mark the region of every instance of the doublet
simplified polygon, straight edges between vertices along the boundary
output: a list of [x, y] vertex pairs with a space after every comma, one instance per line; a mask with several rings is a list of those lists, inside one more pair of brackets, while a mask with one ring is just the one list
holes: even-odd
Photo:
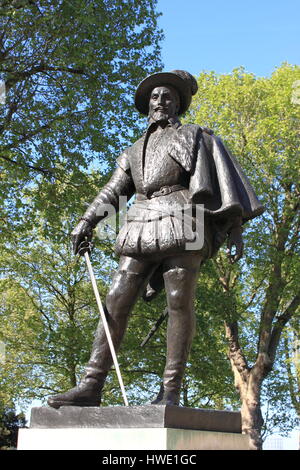
[[[136, 193], [136, 199], [129, 209], [126, 220], [117, 237], [115, 248], [117, 255], [138, 256], [145, 256], [157, 253], [177, 253], [185, 250], [187, 243], [193, 243], [198, 236], [194, 208], [201, 203], [204, 213], [204, 227], [199, 223], [197, 228], [204, 231], [204, 244], [202, 248], [205, 252], [205, 257], [211, 257], [224, 241], [230, 228], [239, 221], [242, 223], [262, 213], [264, 209], [259, 202], [248, 180], [236, 159], [230, 153], [219, 138], [204, 130], [200, 126], [191, 124], [182, 125], [176, 120], [161, 130], [157, 130], [154, 124], [150, 125], [144, 135], [118, 157], [117, 162], [118, 166], [109, 182], [105, 186], [88, 209], [85, 215], [96, 224], [101, 218], [97, 212], [101, 204], [111, 204], [118, 209], [119, 196], [130, 198]], [[187, 218], [182, 217], [184, 210]]]

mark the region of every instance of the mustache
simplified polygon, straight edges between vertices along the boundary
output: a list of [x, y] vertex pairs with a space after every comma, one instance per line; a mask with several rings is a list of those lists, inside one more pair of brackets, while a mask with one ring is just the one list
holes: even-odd
[[159, 106], [155, 107], [152, 111], [152, 113], [157, 113], [161, 112], [167, 114], [169, 113], [168, 108], [162, 106]]

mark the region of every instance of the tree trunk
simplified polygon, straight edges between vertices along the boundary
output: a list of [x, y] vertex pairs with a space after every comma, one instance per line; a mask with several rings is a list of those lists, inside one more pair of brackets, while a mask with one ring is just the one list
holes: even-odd
[[261, 386], [261, 381], [256, 377], [254, 379], [250, 370], [248, 379], [246, 383], [244, 383], [240, 389], [240, 393], [242, 402], [241, 412], [242, 428], [242, 433], [248, 435], [250, 447], [251, 450], [262, 450], [262, 444], [261, 431], [263, 423], [260, 400]]
[[[255, 363], [253, 367], [249, 367], [247, 361], [239, 343], [238, 320], [225, 321], [225, 329], [229, 347], [228, 354], [235, 379], [235, 385], [240, 394], [242, 405], [241, 411], [242, 419], [242, 433], [249, 435], [251, 449], [258, 450], [262, 448], [261, 430], [263, 423], [260, 400], [261, 388], [262, 383], [273, 367], [279, 342], [285, 326], [295, 313], [300, 304], [300, 295], [296, 294], [282, 312], [280, 293], [285, 283], [282, 277], [281, 257], [274, 261], [263, 307], [261, 314], [259, 338]], [[228, 310], [228, 317], [233, 319], [238, 317], [236, 309], [230, 308], [231, 304], [234, 308], [234, 302], [230, 303], [227, 299], [234, 297], [233, 289], [236, 276], [232, 279], [231, 272], [222, 270], [221, 266], [219, 279], [226, 295], [224, 304]], [[278, 252], [282, 254], [284, 240], [280, 239], [280, 243], [277, 247]]]
[[229, 342], [229, 351], [228, 355], [230, 360], [235, 380], [235, 386], [240, 395], [242, 405], [241, 409], [242, 433], [249, 436], [250, 450], [262, 450], [262, 445], [261, 430], [263, 423], [260, 400], [261, 388], [263, 377], [263, 364], [257, 361], [254, 367], [250, 368], [249, 367], [240, 347], [238, 339], [238, 327], [237, 322], [225, 323], [226, 336]]

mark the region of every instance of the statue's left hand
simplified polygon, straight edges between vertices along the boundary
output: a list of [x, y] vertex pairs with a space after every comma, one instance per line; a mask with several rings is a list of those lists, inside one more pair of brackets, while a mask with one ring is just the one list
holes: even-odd
[[240, 227], [234, 227], [230, 232], [228, 236], [227, 249], [227, 253], [230, 263], [232, 264], [238, 261], [243, 255], [243, 251], [244, 245], [242, 235], [242, 228]]

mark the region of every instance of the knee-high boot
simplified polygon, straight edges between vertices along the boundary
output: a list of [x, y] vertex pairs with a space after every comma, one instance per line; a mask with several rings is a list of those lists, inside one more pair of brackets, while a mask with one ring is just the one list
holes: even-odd
[[157, 397], [151, 404], [159, 404], [178, 405], [180, 398], [180, 390], [191, 345], [195, 330], [195, 325], [194, 302], [197, 273], [183, 268], [174, 268], [164, 274], [168, 305], [169, 316], [168, 320], [167, 337], [167, 351], [166, 364], [163, 377], [163, 383]]
[[[101, 402], [101, 393], [108, 373], [113, 363], [112, 358], [104, 329], [100, 320], [94, 339], [91, 355], [85, 371], [85, 375], [77, 386], [64, 393], [53, 396], [48, 399], [48, 403], [51, 407], [58, 408], [62, 406], [99, 406]], [[116, 352], [118, 351], [127, 326], [129, 314], [140, 292], [141, 276], [138, 278], [137, 274], [123, 271], [118, 271], [111, 288], [106, 298], [106, 315], [112, 339]]]

